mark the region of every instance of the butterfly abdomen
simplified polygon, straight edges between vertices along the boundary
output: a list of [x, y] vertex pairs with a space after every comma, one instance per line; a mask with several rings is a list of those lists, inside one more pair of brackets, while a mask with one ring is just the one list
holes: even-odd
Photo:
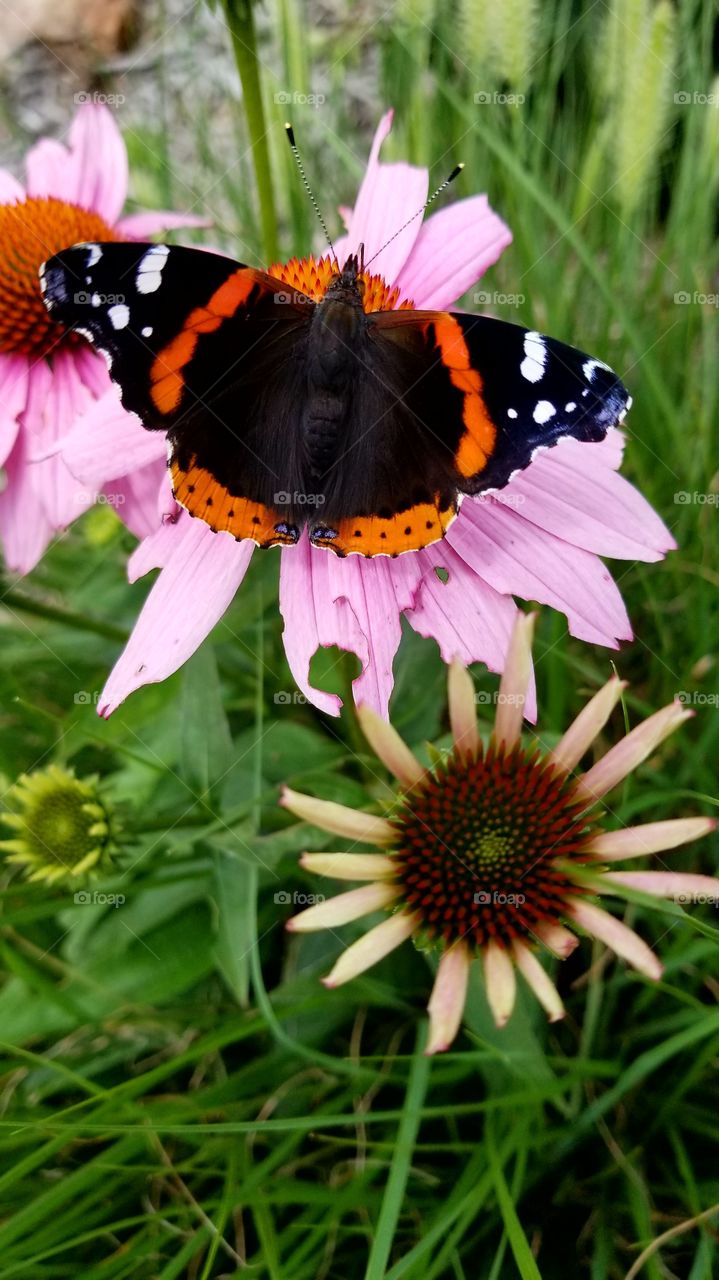
[[326, 298], [316, 309], [308, 342], [307, 399], [303, 425], [303, 434], [309, 468], [313, 476], [320, 477], [335, 460], [342, 438], [342, 429], [357, 368], [357, 356], [364, 334], [364, 314], [358, 294], [356, 300]]

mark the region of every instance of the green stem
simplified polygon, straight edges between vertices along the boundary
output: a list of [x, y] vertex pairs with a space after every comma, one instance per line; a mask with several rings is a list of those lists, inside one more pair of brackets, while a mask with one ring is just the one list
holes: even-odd
[[125, 629], [89, 616], [38, 601], [17, 592], [13, 589], [8, 589], [2, 593], [0, 600], [10, 611], [17, 610], [54, 622], [58, 622], [76, 629], [92, 633], [104, 638], [125, 643], [129, 635]]
[[265, 258], [268, 264], [276, 260], [278, 256], [277, 224], [267, 139], [267, 133], [256, 47], [256, 36], [252, 0], [223, 0], [235, 58], [240, 78], [260, 207], [260, 217]]

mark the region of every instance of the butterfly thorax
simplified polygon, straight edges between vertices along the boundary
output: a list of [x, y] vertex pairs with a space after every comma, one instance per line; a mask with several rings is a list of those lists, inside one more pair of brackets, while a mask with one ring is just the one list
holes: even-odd
[[350, 259], [345, 268], [331, 283], [323, 299], [317, 305], [312, 319], [307, 352], [307, 399], [303, 422], [303, 436], [311, 473], [315, 477], [321, 477], [332, 464], [341, 442], [343, 421], [346, 415], [352, 385], [361, 355], [366, 327], [366, 319], [362, 301], [361, 282], [357, 279], [356, 260]]

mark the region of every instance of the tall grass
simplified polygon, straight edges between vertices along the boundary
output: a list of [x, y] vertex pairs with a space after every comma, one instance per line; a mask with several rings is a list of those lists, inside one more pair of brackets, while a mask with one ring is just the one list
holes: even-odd
[[[448, 1280], [627, 1276], [641, 1254], [644, 1280], [712, 1280], [718, 1219], [718, 964], [712, 908], [628, 908], [667, 962], [664, 980], [653, 986], [584, 944], [558, 975], [570, 1017], [550, 1029], [529, 1002], [497, 1033], [478, 987], [471, 992], [466, 1030], [453, 1052], [429, 1064], [421, 1055], [428, 961], [409, 947], [339, 993], [319, 987], [338, 940], [319, 936], [288, 941], [276, 895], [309, 889], [296, 856], [319, 836], [279, 815], [275, 802], [280, 781], [354, 804], [377, 796], [348, 716], [331, 723], [309, 707], [275, 701], [293, 686], [283, 655], [277, 607], [277, 555], [257, 555], [239, 597], [206, 646], [171, 681], [139, 691], [104, 725], [76, 694], [99, 689], [148, 588], [122, 579], [130, 540], [108, 511], [93, 512], [62, 539], [28, 582], [3, 584], [0, 771], [7, 780], [52, 758], [101, 775], [124, 821], [124, 857], [104, 889], [126, 895], [120, 910], [2, 878], [0, 1253], [2, 1277], [165, 1280], [250, 1274], [270, 1280]], [[321, 246], [280, 128], [290, 110], [308, 171], [335, 230], [334, 206], [351, 203], [377, 117], [390, 104], [397, 112], [385, 154], [429, 165], [438, 182], [461, 159], [465, 194], [483, 190], [512, 228], [515, 241], [481, 286], [495, 295], [490, 309], [599, 354], [622, 372], [634, 396], [624, 469], [671, 526], [680, 548], [659, 565], [614, 565], [638, 638], [615, 655], [571, 640], [561, 615], [542, 613], [537, 668], [542, 731], [556, 735], [614, 664], [631, 682], [627, 713], [632, 721], [683, 691], [697, 696], [695, 720], [626, 787], [617, 812], [623, 821], [709, 811], [717, 803], [719, 531], [716, 193], [719, 189], [719, 110], [710, 49], [717, 8], [703, 3], [513, 4], [409, 2], [332, 9], [275, 0], [254, 15], [269, 163], [261, 218], [242, 107], [223, 90], [233, 66], [222, 9], [197, 21], [189, 96], [175, 75], [171, 30], [159, 44], [164, 123], [127, 117], [136, 191], [206, 207], [217, 221], [211, 238], [248, 261], [264, 262], [272, 217], [283, 256]], [[435, 645], [407, 632], [396, 665], [395, 720], [415, 745], [444, 733], [443, 669]], [[331, 651], [315, 659], [316, 680], [345, 693], [354, 665]], [[712, 871], [718, 850], [709, 842], [672, 863]], [[203, 57], [203, 42], [220, 34], [225, 61]], [[479, 688], [496, 683], [478, 668]]]

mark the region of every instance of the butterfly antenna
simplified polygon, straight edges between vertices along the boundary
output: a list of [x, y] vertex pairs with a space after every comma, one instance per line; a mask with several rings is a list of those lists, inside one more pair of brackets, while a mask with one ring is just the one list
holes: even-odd
[[403, 230], [413, 222], [416, 218], [421, 216], [430, 204], [432, 204], [443, 191], [457, 178], [465, 167], [463, 163], [459, 163], [450, 174], [429, 197], [420, 209], [405, 222], [398, 229], [380, 248], [365, 265], [366, 267], [390, 244], [400, 235]]
[[321, 226], [335, 262], [339, 266], [336, 253], [323, 216], [307, 178], [295, 140], [294, 132], [290, 123], [285, 123], [285, 128], [289, 144], [300, 173], [302, 181]]

